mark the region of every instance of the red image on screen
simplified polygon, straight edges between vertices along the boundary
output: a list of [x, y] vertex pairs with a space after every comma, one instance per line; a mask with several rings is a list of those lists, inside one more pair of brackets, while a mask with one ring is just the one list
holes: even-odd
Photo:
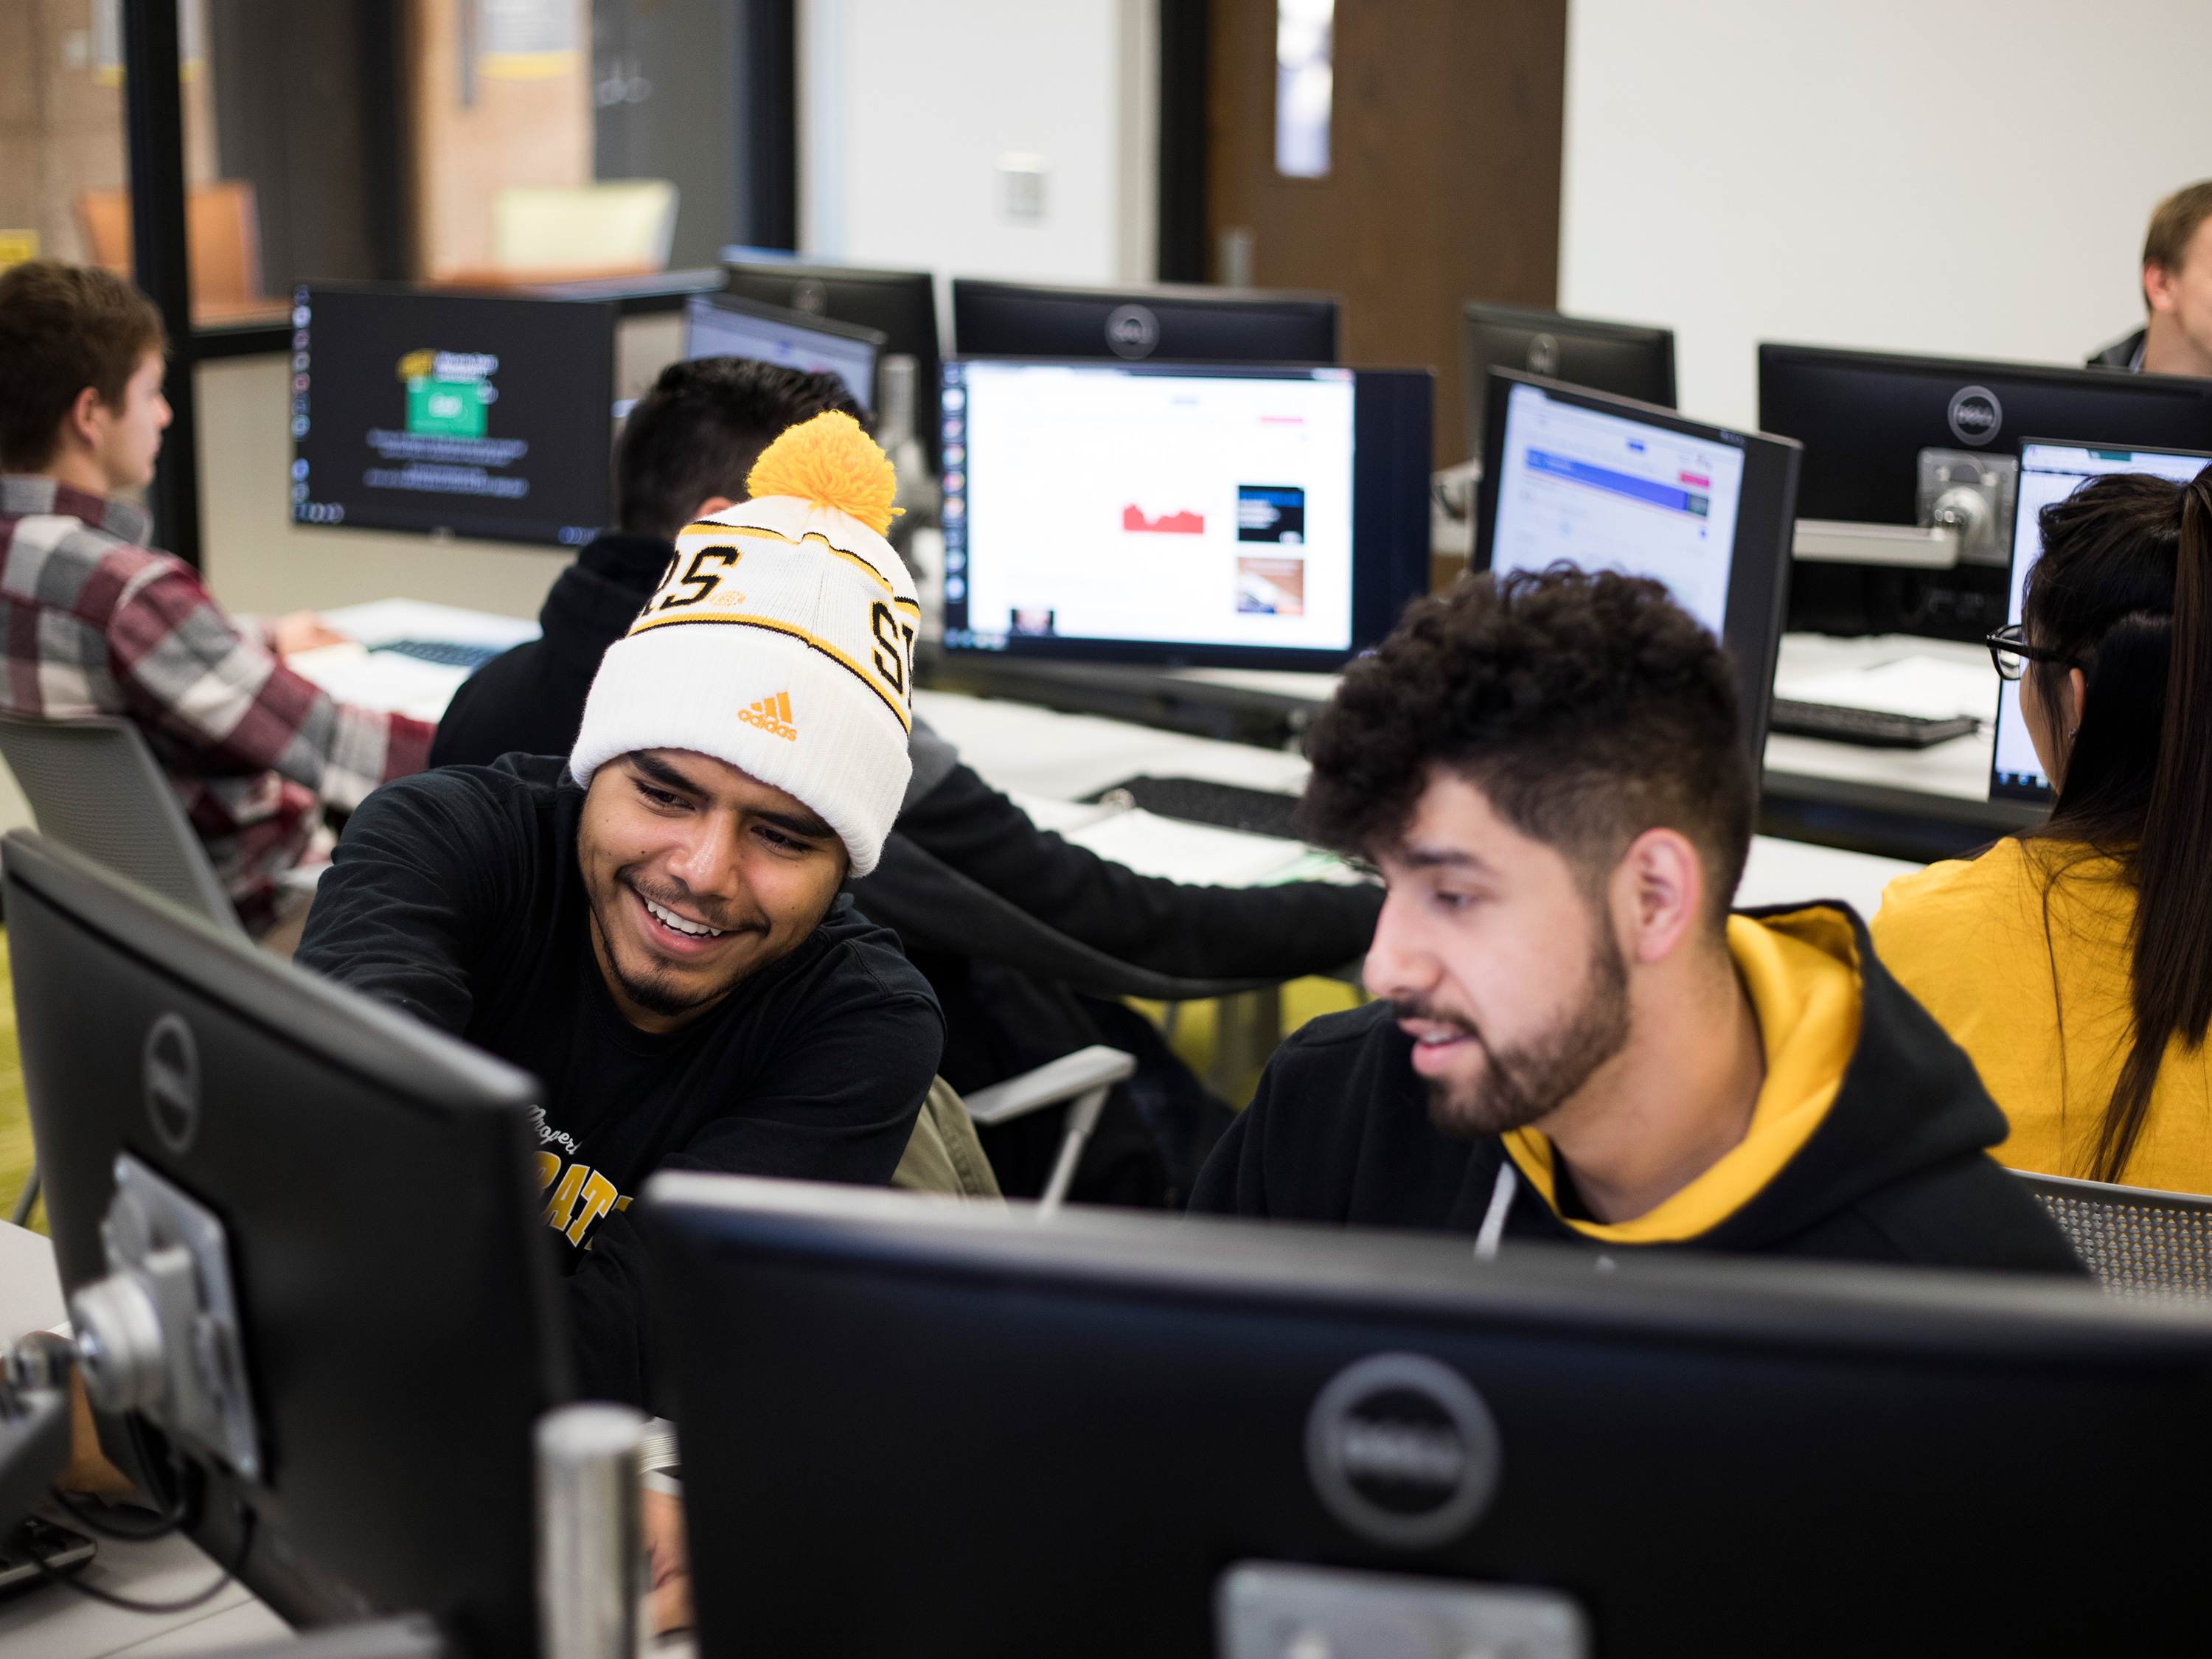
[[1188, 535], [1202, 535], [1204, 529], [1203, 514], [1188, 510], [1164, 514], [1149, 519], [1139, 507], [1133, 503], [1124, 507], [1122, 516], [1123, 532]]

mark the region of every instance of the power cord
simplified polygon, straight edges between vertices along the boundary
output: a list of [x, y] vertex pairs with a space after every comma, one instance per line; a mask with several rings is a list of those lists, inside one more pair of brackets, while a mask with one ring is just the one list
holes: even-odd
[[[190, 1611], [210, 1601], [240, 1575], [250, 1552], [256, 1519], [252, 1509], [241, 1504], [239, 1542], [234, 1557], [210, 1585], [189, 1596], [169, 1601], [146, 1601], [120, 1595], [84, 1583], [77, 1576], [85, 1563], [67, 1570], [58, 1569], [32, 1547], [29, 1552], [33, 1563], [46, 1580], [64, 1585], [88, 1598], [120, 1609], [145, 1614], [165, 1615]], [[162, 1536], [164, 1533], [142, 1534], [109, 1532], [106, 1535], [121, 1538], [144, 1538]], [[73, 1505], [64, 1504], [72, 1515], [79, 1514]], [[167, 1530], [173, 1530], [178, 1521], [173, 1519]]]

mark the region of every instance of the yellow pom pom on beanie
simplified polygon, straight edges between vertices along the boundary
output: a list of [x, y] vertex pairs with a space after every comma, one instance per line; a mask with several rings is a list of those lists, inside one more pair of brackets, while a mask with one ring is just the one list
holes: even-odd
[[831, 410], [786, 430], [763, 452], [749, 476], [746, 486], [752, 498], [793, 497], [844, 513], [880, 535], [887, 532], [896, 510], [892, 506], [896, 487], [895, 468], [885, 454], [850, 415]]

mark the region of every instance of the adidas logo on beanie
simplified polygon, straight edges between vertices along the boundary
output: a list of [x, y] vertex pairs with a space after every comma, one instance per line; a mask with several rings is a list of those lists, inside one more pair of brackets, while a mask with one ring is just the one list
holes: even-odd
[[787, 431], [762, 454], [747, 483], [754, 499], [686, 527], [662, 583], [622, 639], [607, 649], [589, 695], [569, 769], [583, 786], [606, 761], [639, 750], [684, 749], [719, 758], [799, 800], [831, 826], [846, 847], [856, 877], [873, 870], [908, 782], [912, 656], [920, 611], [909, 575], [881, 533], [889, 526], [896, 478], [890, 463], [850, 416], [833, 410]]

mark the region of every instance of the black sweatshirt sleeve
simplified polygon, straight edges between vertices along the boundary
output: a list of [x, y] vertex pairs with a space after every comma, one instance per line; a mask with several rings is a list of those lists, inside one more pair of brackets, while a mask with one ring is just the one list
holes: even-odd
[[[803, 1004], [805, 1031], [793, 1033], [784, 1057], [746, 1097], [744, 1114], [714, 1118], [659, 1168], [887, 1184], [902, 1156], [934, 1074], [943, 1039], [942, 1016], [928, 995], [887, 985], [861, 961], [859, 970], [815, 976], [829, 994], [811, 996]], [[607, 1215], [567, 1284], [569, 1319], [583, 1396], [625, 1401], [672, 1416], [672, 1397], [657, 1361], [665, 1338], [655, 1326], [646, 1248], [626, 1212]]]
[[963, 764], [899, 817], [897, 828], [932, 854], [1060, 931], [1132, 965], [1187, 977], [1291, 976], [1334, 969], [1357, 959], [1367, 949], [1383, 898], [1380, 887], [1304, 882], [1252, 889], [1191, 886], [1139, 874], [1036, 828], [1012, 801]]
[[524, 790], [492, 773], [469, 769], [421, 774], [380, 787], [354, 813], [319, 886], [295, 959], [299, 964], [405, 1011], [457, 1036], [468, 1025], [472, 1006], [469, 979], [532, 854], [531, 838], [515, 817], [532, 811]]

